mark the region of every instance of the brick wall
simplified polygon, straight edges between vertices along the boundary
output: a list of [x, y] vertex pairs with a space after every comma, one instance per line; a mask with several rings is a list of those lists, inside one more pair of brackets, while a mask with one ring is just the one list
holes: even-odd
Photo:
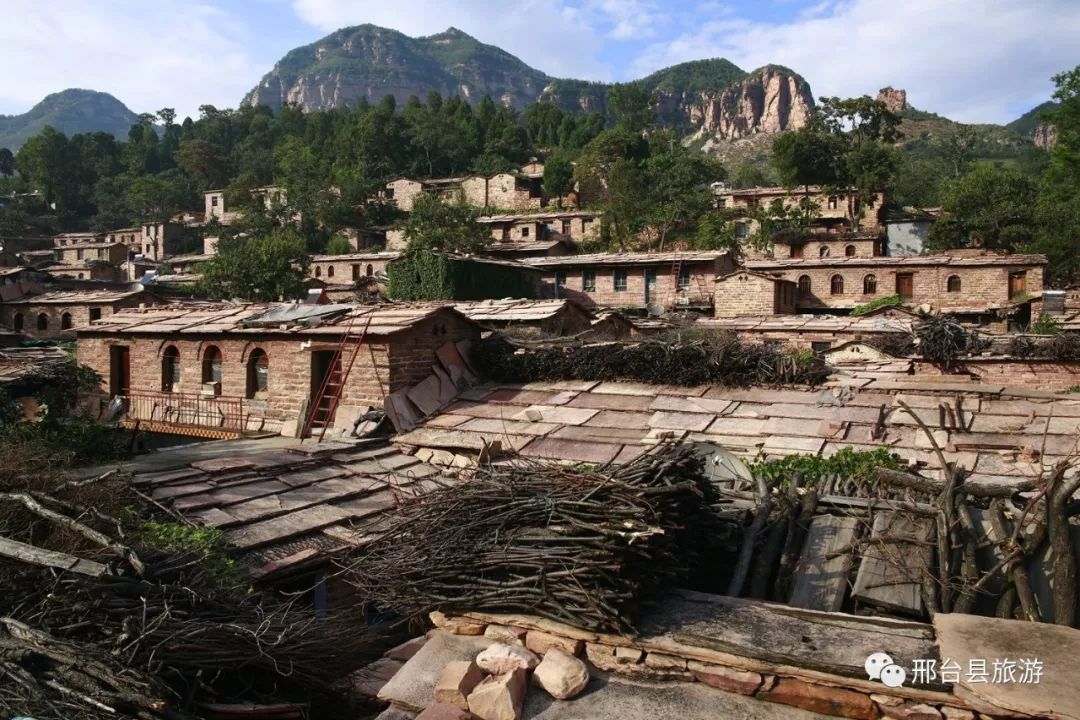
[[[1026, 281], [1029, 294], [1041, 291], [1043, 282], [1043, 269], [1038, 266], [1014, 266], [998, 265], [976, 266], [916, 266], [789, 267], [776, 271], [780, 276], [797, 283], [802, 275], [810, 278], [810, 294], [799, 294], [797, 302], [798, 308], [851, 308], [878, 298], [897, 294], [897, 273], [911, 273], [913, 278], [913, 293], [909, 303], [914, 304], [929, 304], [937, 309], [964, 308], [983, 308], [993, 305], [1001, 306], [1008, 303], [1009, 273], [1016, 271], [1026, 271]], [[876, 279], [876, 293], [864, 293], [864, 280], [871, 275]], [[838, 294], [831, 293], [832, 279], [835, 275], [843, 279], [843, 292]], [[952, 275], [960, 278], [960, 290], [948, 291], [949, 279]]]
[[[107, 391], [111, 373], [109, 348], [114, 345], [128, 346], [130, 350], [131, 390], [157, 393], [163, 390], [163, 359], [166, 348], [175, 347], [179, 353], [180, 381], [173, 392], [199, 394], [202, 390], [202, 367], [207, 347], [218, 347], [222, 357], [221, 396], [245, 398], [248, 387], [248, 364], [253, 350], [260, 349], [268, 355], [267, 389], [245, 403], [245, 408], [253, 417], [264, 418], [275, 429], [288, 420], [300, 420], [312, 393], [313, 352], [334, 350], [339, 342], [335, 335], [285, 338], [263, 335], [236, 338], [207, 336], [201, 339], [138, 336], [118, 337], [112, 335], [79, 333], [76, 350], [78, 361], [100, 373]], [[361, 348], [344, 387], [340, 405], [381, 407], [386, 394], [414, 385], [431, 374], [436, 350], [447, 342], [479, 338], [479, 327], [450, 313], [435, 316], [388, 338], [368, 338]]]
[[[385, 274], [388, 259], [370, 259], [354, 260], [344, 256], [340, 259], [334, 259], [332, 255], [329, 259], [312, 259], [308, 271], [309, 276], [333, 283], [342, 284], [350, 283], [367, 276], [380, 272]], [[370, 274], [368, 268], [372, 269]]]
[[[163, 359], [166, 348], [175, 347], [179, 353], [180, 381], [172, 390], [176, 393], [200, 394], [202, 390], [203, 357], [210, 346], [220, 349], [222, 360], [221, 397], [246, 398], [248, 385], [248, 361], [253, 350], [260, 349], [268, 355], [267, 390], [245, 401], [245, 410], [253, 416], [269, 421], [269, 427], [279, 428], [282, 422], [292, 419], [301, 421], [300, 412], [306, 408], [311, 392], [312, 350], [334, 350], [337, 340], [328, 336], [322, 343], [316, 338], [308, 348], [302, 348], [300, 337], [286, 340], [255, 336], [249, 339], [232, 339], [209, 337], [201, 340], [158, 337], [136, 337], [86, 336], [79, 334], [76, 353], [79, 362], [95, 370], [103, 379], [107, 393], [110, 374], [110, 347], [117, 345], [130, 347], [131, 391], [157, 393], [163, 391]], [[341, 399], [341, 405], [381, 405], [383, 394], [389, 391], [390, 373], [387, 344], [371, 343], [362, 348], [351, 371]]]
[[[46, 303], [36, 304], [32, 302], [11, 303], [0, 305], [0, 325], [13, 329], [17, 329], [19, 324], [17, 316], [22, 315], [21, 330], [22, 334], [31, 339], [57, 339], [68, 329], [84, 327], [90, 324], [92, 310], [101, 314], [96, 317], [108, 317], [119, 309], [137, 307], [142, 303], [147, 302], [147, 295], [136, 295], [130, 298], [110, 303], [86, 303], [76, 304]], [[38, 320], [41, 315], [46, 317], [46, 329], [38, 329]], [[70, 316], [70, 324], [68, 328], [64, 327], [64, 315]]]
[[[826, 234], [818, 234], [803, 243], [796, 245], [781, 243], [774, 243], [772, 257], [779, 259], [783, 259], [799, 257], [808, 258], [831, 257], [873, 257], [881, 255], [881, 247], [882, 241], [878, 237], [866, 238], [861, 237], [857, 238], [831, 237]], [[801, 248], [801, 254], [793, 254], [798, 253]]]
[[714, 317], [730, 317], [790, 314], [795, 312], [795, 288], [792, 283], [784, 281], [778, 282], [757, 274], [742, 271], [724, 277], [716, 282], [714, 293]]
[[[452, 314], [445, 314], [431, 317], [406, 331], [395, 335], [389, 349], [390, 372], [390, 392], [410, 387], [432, 375], [432, 367], [436, 360], [436, 351], [447, 342], [458, 342], [464, 340], [478, 341], [481, 328], [466, 319]], [[378, 397], [377, 405], [382, 406], [382, 396]]]
[[947, 374], [973, 377], [982, 383], [1018, 388], [1027, 388], [1066, 392], [1080, 384], [1080, 362], [1064, 362], [1045, 359], [1029, 359], [979, 358], [961, 362], [948, 372], [938, 365], [925, 361], [916, 361], [915, 366], [916, 375], [942, 376]]

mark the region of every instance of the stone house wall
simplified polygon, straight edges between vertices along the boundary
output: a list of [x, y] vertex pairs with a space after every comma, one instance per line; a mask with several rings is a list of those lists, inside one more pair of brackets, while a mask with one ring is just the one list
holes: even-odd
[[545, 238], [548, 225], [556, 232], [578, 243], [599, 239], [601, 225], [599, 217], [584, 217], [573, 215], [562, 217], [557, 216], [541, 220], [527, 217], [490, 223], [492, 239], [502, 242], [515, 242], [541, 240]]
[[485, 176], [479, 175], [475, 175], [463, 179], [461, 183], [461, 192], [464, 202], [475, 207], [486, 207], [488, 198], [488, 180]]
[[745, 271], [740, 271], [715, 280], [714, 299], [714, 317], [731, 317], [791, 314], [795, 312], [795, 285], [787, 281], [780, 281]]
[[77, 245], [54, 248], [54, 257], [59, 262], [70, 265], [82, 264], [94, 260], [102, 260], [118, 265], [126, 261], [129, 251], [128, 246], [119, 242], [88, 245]]
[[[885, 201], [884, 193], [877, 193], [870, 202], [861, 204], [858, 208], [858, 213], [854, 212], [857, 205], [855, 194], [842, 192], [830, 194], [819, 190], [812, 190], [809, 194], [809, 199], [819, 206], [815, 217], [824, 220], [841, 220], [856, 217], [858, 227], [852, 228], [869, 233], [880, 233], [883, 228], [878, 215]], [[779, 198], [787, 210], [796, 210], [806, 194], [797, 189], [789, 192], [780, 187], [768, 192], [753, 194], [736, 191], [721, 192], [717, 196], [718, 206], [729, 208], [743, 208], [755, 205], [766, 208]], [[751, 221], [751, 232], [756, 231], [756, 221]]]
[[[967, 309], [1006, 305], [1009, 301], [1009, 273], [1025, 271], [1027, 292], [1034, 293], [1041, 291], [1043, 283], [1043, 267], [1027, 265], [944, 265], [940, 266], [926, 265], [837, 265], [839, 266], [796, 267], [790, 266], [771, 271], [788, 280], [798, 283], [801, 277], [809, 277], [810, 292], [797, 294], [797, 306], [801, 309], [834, 308], [850, 308], [897, 293], [897, 274], [909, 272], [912, 276], [912, 296], [908, 302], [912, 304], [928, 304], [937, 309]], [[864, 293], [864, 283], [869, 275], [876, 279], [876, 293]], [[832, 279], [838, 275], [843, 281], [843, 293], [832, 294]], [[949, 279], [954, 276], [960, 279], [959, 290], [949, 291]]]
[[322, 280], [332, 284], [346, 284], [354, 282], [364, 277], [380, 273], [386, 274], [386, 265], [392, 258], [354, 258], [349, 255], [339, 256], [316, 256], [312, 257], [307, 276]]
[[387, 189], [391, 191], [390, 196], [399, 209], [405, 212], [411, 212], [416, 197], [420, 195], [423, 190], [423, 185], [418, 181], [405, 178], [398, 178], [387, 183]]
[[[712, 303], [715, 280], [718, 273], [718, 262], [700, 262], [692, 263], [683, 261], [683, 268], [689, 268], [689, 285], [684, 288], [678, 288], [673, 272], [673, 264], [669, 262], [650, 266], [636, 264], [619, 267], [606, 265], [586, 267], [550, 267], [551, 274], [545, 280], [545, 285], [550, 286], [557, 282], [558, 273], [565, 273], [565, 282], [561, 288], [561, 296], [576, 300], [587, 307], [600, 306], [644, 308], [647, 302], [658, 303], [670, 310], [681, 304], [698, 305], [707, 305]], [[645, 269], [656, 271], [656, 286], [647, 301], [645, 295]], [[588, 271], [595, 273], [595, 290], [585, 290], [583, 274]], [[626, 290], [615, 290], [615, 277], [617, 272], [624, 272], [626, 276]], [[554, 287], [549, 287], [547, 295], [554, 296]]]

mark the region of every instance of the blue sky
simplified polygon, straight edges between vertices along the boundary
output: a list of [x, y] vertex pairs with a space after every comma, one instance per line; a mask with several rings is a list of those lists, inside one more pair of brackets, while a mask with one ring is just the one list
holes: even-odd
[[1080, 64], [1080, 0], [671, 0], [513, 0], [234, 0], [95, 0], [6, 0], [0, 10], [6, 32], [0, 55], [5, 78], [0, 85], [0, 114], [23, 113], [46, 94], [73, 86], [109, 91], [137, 112], [175, 106], [181, 116], [196, 114], [199, 104], [232, 107], [284, 53], [341, 27], [368, 22], [394, 28], [412, 36], [436, 33], [451, 25], [509, 51], [552, 76], [625, 81], [681, 61], [724, 56], [747, 70], [769, 62], [787, 65], [805, 76], [817, 96], [872, 94], [885, 85], [906, 89], [911, 104], [965, 122], [1007, 122], [1051, 95], [1051, 74]]

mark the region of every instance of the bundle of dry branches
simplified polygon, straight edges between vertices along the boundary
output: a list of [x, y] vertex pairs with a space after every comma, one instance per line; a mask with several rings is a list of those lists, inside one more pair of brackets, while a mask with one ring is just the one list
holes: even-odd
[[498, 334], [483, 340], [473, 354], [484, 375], [505, 382], [524, 382], [573, 379], [592, 380], [633, 380], [647, 383], [691, 386], [711, 382], [732, 386], [791, 384], [818, 384], [827, 376], [827, 370], [820, 360], [790, 353], [771, 345], [744, 343], [728, 333], [675, 333], [665, 336], [636, 341], [538, 347], [519, 347]]
[[399, 513], [374, 530], [368, 543], [346, 565], [346, 577], [381, 608], [416, 617], [433, 610], [525, 612], [591, 629], [629, 630], [642, 603], [658, 588], [701, 568], [712, 559], [707, 546], [726, 537], [728, 529], [711, 508], [718, 498], [715, 489], [703, 476], [702, 461], [689, 446], [671, 444], [617, 467], [584, 467], [520, 460], [510, 465], [482, 465], [471, 480], [424, 495], [402, 506]]
[[274, 702], [282, 698], [304, 702], [330, 694], [332, 684], [379, 655], [376, 641], [364, 631], [364, 622], [353, 615], [321, 617], [302, 603], [251, 593], [237, 578], [225, 577], [198, 552], [168, 552], [134, 545], [123, 534], [122, 523], [111, 516], [38, 491], [0, 494], [0, 504], [30, 515], [38, 529], [32, 532], [0, 532], [0, 561], [6, 588], [0, 600], [0, 710], [42, 718], [111, 717], [182, 717], [200, 703]]

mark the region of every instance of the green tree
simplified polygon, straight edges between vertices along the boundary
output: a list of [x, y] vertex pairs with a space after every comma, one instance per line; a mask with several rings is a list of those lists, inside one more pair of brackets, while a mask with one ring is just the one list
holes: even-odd
[[341, 235], [335, 235], [330, 238], [325, 249], [325, 253], [331, 255], [340, 255], [352, 253], [353, 249], [347, 238]]
[[259, 235], [236, 233], [223, 234], [218, 240], [217, 253], [211, 260], [201, 266], [202, 277], [197, 288], [200, 294], [213, 299], [241, 299], [255, 301], [271, 301], [301, 298], [306, 288], [306, 274], [309, 258], [304, 240], [294, 228], [274, 228]]
[[569, 194], [573, 189], [573, 175], [574, 169], [572, 161], [566, 152], [561, 150], [556, 150], [545, 159], [544, 166], [543, 188], [546, 193], [555, 196], [563, 196]]
[[946, 219], [932, 226], [928, 243], [930, 250], [964, 246], [977, 237], [985, 247], [1015, 252], [1034, 239], [1035, 211], [1037, 188], [1035, 181], [1015, 169], [982, 165], [965, 175], [945, 182], [941, 192], [942, 209]]
[[612, 85], [607, 94], [608, 107], [615, 121], [615, 126], [619, 129], [634, 133], [640, 133], [646, 130], [653, 122], [653, 114], [652, 107], [653, 99], [650, 94], [641, 83], [619, 83]]
[[725, 172], [719, 161], [683, 146], [671, 130], [654, 134], [650, 139], [650, 155], [643, 165], [643, 192], [635, 192], [633, 201], [643, 203], [645, 222], [655, 229], [659, 250], [663, 250], [670, 232], [678, 227], [687, 225], [708, 211], [714, 202], [711, 183], [724, 179]]
[[416, 200], [404, 228], [410, 251], [477, 252], [490, 238], [488, 230], [476, 221], [480, 209], [464, 204], [442, 202], [436, 195], [422, 194]]
[[228, 184], [231, 172], [230, 166], [221, 148], [208, 141], [197, 138], [185, 138], [179, 141], [178, 149], [174, 156], [176, 164], [195, 178], [200, 188], [204, 190], [223, 188]]
[[6, 177], [10, 177], [14, 174], [15, 168], [15, 161], [14, 156], [11, 150], [7, 148], [0, 148], [0, 175]]
[[1037, 236], [1030, 249], [1047, 255], [1049, 261], [1047, 269], [1049, 280], [1056, 285], [1068, 284], [1080, 277], [1080, 65], [1071, 70], [1057, 75], [1053, 79], [1057, 87], [1053, 97], [1061, 104], [1045, 119], [1054, 125], [1057, 131], [1057, 141], [1050, 153], [1049, 165], [1044, 172], [1039, 187], [1039, 196], [1035, 211], [1038, 227]]

